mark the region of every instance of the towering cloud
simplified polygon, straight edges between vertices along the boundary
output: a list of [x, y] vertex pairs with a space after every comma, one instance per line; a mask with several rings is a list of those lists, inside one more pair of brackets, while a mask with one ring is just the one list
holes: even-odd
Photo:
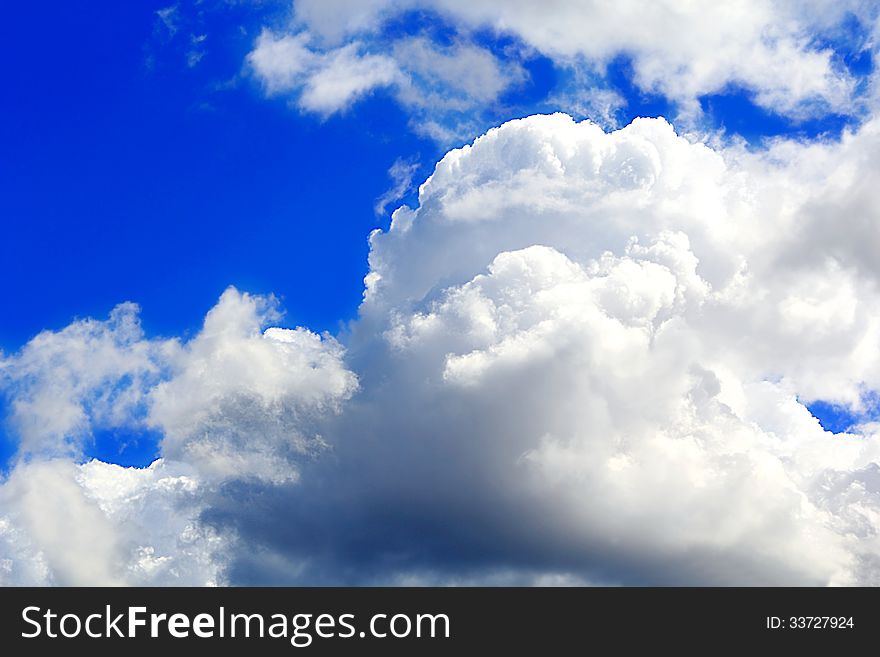
[[[837, 144], [806, 146], [782, 142], [768, 153], [717, 152], [679, 137], [663, 120], [640, 120], [614, 133], [558, 115], [513, 121], [446, 156], [421, 189], [418, 209], [398, 209], [389, 232], [374, 234], [361, 326], [351, 346], [351, 359], [366, 371], [394, 372], [368, 404], [382, 409], [394, 401], [395, 417], [378, 435], [405, 437], [401, 498], [411, 499], [428, 488], [438, 509], [435, 524], [463, 531], [444, 515], [468, 499], [466, 539], [455, 539], [490, 561], [512, 560], [529, 567], [535, 555], [570, 572], [612, 581], [842, 583], [875, 581], [878, 440], [873, 425], [835, 436], [823, 431], [801, 402], [822, 398], [849, 406], [856, 416], [877, 384], [880, 316], [874, 273], [861, 264], [851, 238], [830, 239], [818, 226], [834, 220], [841, 236], [878, 222], [859, 176], [844, 166], [878, 149], [874, 122]], [[822, 215], [828, 198], [863, 198], [847, 217]], [[377, 471], [396, 459], [387, 452]]]
[[[374, 231], [363, 304], [343, 343], [300, 329], [264, 328], [281, 321], [273, 301], [227, 290], [191, 341], [145, 339], [131, 306], [122, 306], [107, 323], [89, 320], [37, 338], [1, 363], [15, 427], [48, 427], [39, 399], [60, 399], [75, 422], [21, 434], [23, 458], [3, 486], [0, 576], [16, 581], [304, 583], [583, 582], [657, 584], [880, 584], [880, 438], [866, 411], [880, 382], [880, 300], [870, 247], [878, 228], [876, 188], [863, 166], [880, 156], [879, 125], [873, 120], [834, 143], [779, 142], [762, 151], [709, 147], [682, 137], [663, 119], [641, 119], [614, 133], [558, 113], [512, 121], [447, 154], [421, 187], [417, 206], [398, 208], [388, 231]], [[149, 427], [162, 432], [162, 460], [143, 470], [54, 459], [95, 423]], [[99, 550], [59, 549], [57, 528], [76, 516], [98, 529]], [[826, 432], [803, 403], [819, 399], [840, 405], [856, 419], [848, 433]], [[39, 505], [64, 498], [67, 510], [54, 520]], [[61, 380], [60, 394], [43, 393]]]

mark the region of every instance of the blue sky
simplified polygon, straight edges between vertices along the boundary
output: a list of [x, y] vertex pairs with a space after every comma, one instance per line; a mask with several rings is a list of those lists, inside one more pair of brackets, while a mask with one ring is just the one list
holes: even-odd
[[[218, 294], [230, 284], [283, 297], [292, 322], [336, 331], [339, 322], [354, 317], [366, 268], [366, 233], [384, 220], [371, 213], [376, 198], [389, 186], [386, 171], [397, 157], [436, 156], [437, 147], [407, 132], [405, 119], [392, 103], [376, 98], [339, 119], [324, 121], [299, 117], [282, 102], [264, 102], [251, 81], [241, 78], [231, 90], [212, 90], [240, 75], [241, 61], [252, 44], [244, 38], [211, 50], [199, 67], [188, 70], [181, 54], [155, 37], [157, 4], [93, 3], [46, 13], [35, 5], [21, 5], [7, 25], [39, 25], [39, 37], [53, 47], [31, 49], [35, 33], [11, 29], [4, 39], [7, 88], [4, 96], [2, 202], [5, 236], [1, 262], [3, 280], [15, 280], [2, 310], [0, 345], [12, 351], [41, 329], [62, 326], [76, 316], [103, 315], [120, 300], [135, 300], [143, 306], [145, 327], [152, 333], [175, 334], [195, 328]], [[29, 51], [25, 66], [12, 53]]]
[[[560, 572], [577, 581], [666, 582], [640, 565], [637, 547], [619, 562], [607, 546], [583, 545], [562, 518], [546, 554], [508, 521], [524, 493], [495, 471], [494, 464], [552, 457], [581, 443], [563, 432], [587, 426], [616, 445], [640, 445], [630, 419], [643, 419], [649, 435], [671, 435], [690, 423], [654, 399], [673, 389], [691, 401], [722, 387], [730, 417], [765, 436], [814, 436], [815, 422], [837, 435], [877, 417], [874, 393], [880, 374], [873, 360], [875, 272], [862, 261], [875, 232], [869, 175], [877, 110], [877, 9], [857, 2], [789, 14], [786, 5], [741, 13], [625, 1], [620, 12], [564, 2], [547, 11], [475, 1], [190, 2], [15, 4], [0, 29], [4, 89], [0, 102], [0, 279], [6, 282], [0, 320], [0, 468], [15, 488], [15, 471], [60, 455], [83, 467], [90, 460], [145, 469], [162, 455], [170, 476], [200, 478], [210, 490], [191, 513], [213, 531], [235, 526], [255, 542], [234, 547], [233, 581], [270, 582], [326, 541], [330, 555], [305, 582], [340, 583], [332, 574], [371, 565], [381, 575], [397, 557], [425, 581], [525, 581]], [[631, 365], [625, 357], [610, 366], [557, 326], [555, 341], [486, 383], [479, 368], [540, 334], [502, 335], [545, 313], [548, 322], [576, 310], [549, 308], [522, 281], [537, 271], [573, 279], [572, 309], [606, 279], [577, 287], [599, 271], [620, 276], [620, 305], [600, 308], [623, 327], [661, 321], [624, 316], [677, 299], [656, 317], [676, 316], [700, 338], [666, 379], [601, 386]], [[556, 111], [599, 124], [604, 134], [557, 119], [528, 118], [482, 138], [481, 145], [443, 157], [507, 121]], [[132, 339], [108, 314], [127, 300], [139, 304], [142, 335]], [[726, 435], [729, 417], [709, 401], [694, 414], [707, 424], [694, 435]], [[222, 486], [254, 494], [269, 515], [241, 517]], [[461, 556], [441, 531], [420, 546], [414, 526], [444, 526], [462, 541]], [[314, 540], [275, 530], [270, 517], [315, 528]], [[454, 509], [468, 491], [480, 497], [459, 526]], [[669, 277], [685, 280], [674, 294], [644, 292]], [[729, 565], [768, 544], [732, 545]], [[868, 465], [858, 460], [827, 477], [862, 476]], [[673, 557], [665, 565], [687, 582], [701, 581]], [[814, 480], [807, 449], [793, 481]], [[664, 372], [667, 356], [645, 356], [645, 372]], [[348, 520], [347, 527], [314, 516], [311, 505]], [[699, 285], [675, 266], [694, 257]], [[420, 201], [417, 190], [441, 162], [437, 180]], [[595, 549], [599, 560], [580, 570], [577, 554]], [[683, 309], [695, 289], [708, 296], [697, 309]], [[796, 460], [785, 450], [771, 453], [783, 470]], [[408, 211], [392, 231], [390, 212], [405, 204]], [[602, 347], [609, 354], [631, 335], [622, 333]], [[31, 339], [42, 331], [57, 341], [51, 349]], [[529, 497], [534, 521], [550, 509]], [[751, 281], [742, 306], [734, 304], [742, 280]], [[585, 174], [588, 152], [607, 158]], [[721, 470], [729, 451], [707, 451]], [[292, 482], [302, 477], [304, 494], [293, 502]], [[274, 557], [250, 562], [253, 545]], [[664, 117], [664, 121], [629, 125], [637, 117]], [[456, 471], [436, 475], [431, 460]], [[580, 337], [596, 330], [583, 316]], [[364, 301], [364, 276], [376, 287]], [[767, 205], [743, 215], [754, 198]], [[609, 193], [591, 197], [593, 182]]]

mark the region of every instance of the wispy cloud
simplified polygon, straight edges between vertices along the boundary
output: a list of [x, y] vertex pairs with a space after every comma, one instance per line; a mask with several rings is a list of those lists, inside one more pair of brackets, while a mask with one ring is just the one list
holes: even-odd
[[413, 179], [414, 175], [419, 168], [419, 163], [417, 159], [411, 159], [397, 158], [388, 171], [388, 175], [391, 181], [391, 187], [387, 190], [377, 199], [374, 210], [377, 215], [384, 215], [388, 206], [398, 201], [411, 191], [413, 184]]

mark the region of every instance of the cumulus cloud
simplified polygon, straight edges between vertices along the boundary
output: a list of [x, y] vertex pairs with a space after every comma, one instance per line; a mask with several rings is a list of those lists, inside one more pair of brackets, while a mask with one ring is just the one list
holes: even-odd
[[[356, 377], [342, 365], [342, 347], [332, 339], [303, 329], [263, 328], [281, 319], [274, 299], [243, 294], [230, 287], [206, 317], [202, 330], [188, 342], [145, 338], [133, 303], [116, 306], [107, 321], [79, 320], [59, 332], [46, 331], [33, 339], [18, 353], [1, 360], [4, 392], [10, 400], [9, 422], [20, 442], [16, 465], [0, 489], [0, 582], [23, 584], [211, 584], [225, 581], [224, 567], [235, 536], [234, 530], [216, 531], [200, 518], [229, 479], [278, 483], [297, 479], [299, 461], [307, 461], [328, 447], [315, 428], [315, 417], [336, 411], [357, 386]], [[82, 459], [94, 429], [112, 428], [124, 431], [147, 427], [161, 431], [163, 458], [142, 470]]]
[[80, 456], [94, 429], [117, 426], [135, 426], [142, 422], [146, 391], [162, 377], [163, 363], [175, 348], [175, 343], [145, 340], [138, 318], [139, 309], [135, 304], [125, 303], [114, 308], [106, 321], [87, 319], [76, 321], [59, 332], [46, 331], [33, 338], [18, 354], [5, 358], [0, 355], [0, 384], [11, 398], [10, 423], [19, 440], [19, 455]]
[[[877, 149], [875, 122], [834, 144], [778, 143], [767, 152], [717, 151], [680, 137], [664, 120], [639, 120], [615, 133], [558, 114], [513, 121], [446, 155], [420, 189], [418, 208], [399, 208], [388, 231], [373, 233], [366, 295], [348, 357], [363, 374], [366, 399], [347, 414], [362, 431], [371, 408], [407, 409], [376, 418], [373, 446], [400, 439], [378, 457], [349, 443], [350, 459], [377, 473], [395, 470], [382, 504], [397, 496], [420, 501], [420, 524], [444, 528], [431, 535], [433, 554], [412, 555], [415, 570], [429, 562], [441, 570], [479, 559], [531, 568], [537, 559], [599, 581], [655, 583], [876, 583], [878, 438], [873, 426], [836, 436], [824, 431], [801, 402], [829, 398], [858, 412], [880, 369], [876, 274], [860, 256], [860, 240], [879, 220], [858, 172]], [[830, 199], [859, 198], [851, 213], [841, 216]], [[388, 532], [425, 547], [402, 526]], [[376, 371], [386, 373], [375, 391], [367, 377]]]
[[198, 520], [205, 503], [203, 487], [188, 467], [159, 460], [146, 469], [129, 468], [93, 461], [78, 465], [62, 460], [49, 460], [20, 465], [0, 489], [3, 512], [0, 524], [8, 541], [17, 542], [5, 574], [0, 568], [0, 583], [22, 585], [212, 585], [223, 581], [222, 567], [229, 549], [230, 536], [221, 536]]
[[314, 431], [314, 419], [326, 413], [338, 411], [340, 402], [349, 397], [357, 386], [356, 377], [342, 365], [342, 348], [331, 336], [322, 337], [305, 329], [261, 328], [268, 322], [278, 318], [274, 301], [242, 294], [230, 288], [207, 315], [201, 332], [180, 351], [171, 366], [172, 378], [158, 384], [150, 393], [150, 410], [147, 422], [163, 432], [162, 453], [192, 463], [205, 475], [215, 479], [253, 477], [282, 482], [297, 477], [296, 460], [321, 451], [326, 446], [320, 434]]
[[[80, 321], [59, 332], [43, 334], [1, 363], [14, 426], [41, 426], [40, 396], [57, 377], [71, 422], [44, 431], [56, 443], [98, 421], [135, 422], [162, 431], [162, 460], [143, 470], [46, 458], [20, 462], [1, 488], [0, 572], [13, 581], [95, 582], [396, 583], [878, 584], [880, 577], [880, 434], [871, 417], [842, 434], [827, 433], [803, 403], [821, 398], [842, 405], [858, 417], [870, 392], [880, 388], [880, 293], [871, 248], [879, 219], [870, 163], [880, 156], [880, 128], [875, 120], [833, 142], [780, 141], [761, 151], [711, 147], [683, 138], [663, 119], [640, 119], [614, 132], [558, 114], [511, 121], [445, 156], [420, 188], [417, 206], [396, 209], [389, 230], [373, 232], [364, 301], [342, 344], [304, 329], [282, 329], [274, 300], [227, 290], [191, 341], [146, 339], [129, 305], [127, 321]], [[59, 531], [75, 519], [99, 532], [102, 547], [91, 554], [73, 527], [70, 552], [59, 551]], [[51, 357], [64, 339], [105, 355], [100, 359]], [[104, 410], [100, 389], [134, 389], [117, 413]]]
[[[576, 81], [588, 77], [593, 88], [587, 94], [579, 83], [556, 91], [553, 99], [611, 126], [621, 98], [604, 79], [608, 66], [621, 56], [631, 63], [633, 84], [643, 92], [660, 94], [676, 105], [680, 120], [695, 121], [701, 114], [700, 98], [743, 88], [760, 107], [798, 120], [830, 113], [859, 114], [859, 78], [843, 64], [844, 56], [872, 48], [871, 36], [877, 21], [877, 10], [863, 2], [775, 2], [756, 0], [730, 5], [631, 0], [613, 3], [565, 1], [552, 3], [439, 0], [377, 0], [369, 2], [299, 0], [293, 4], [290, 35], [260, 37], [248, 59], [270, 93], [283, 89], [297, 93], [299, 105], [325, 114], [346, 107], [355, 95], [340, 94], [324, 107], [311, 102], [310, 73], [300, 76], [303, 60], [333, 58], [349, 49], [371, 48], [370, 64], [358, 59], [349, 70], [360, 69], [364, 89], [395, 84], [397, 99], [414, 112], [413, 126], [443, 142], [474, 129], [456, 109], [493, 106], [504, 90], [525, 80], [522, 63], [537, 53], [547, 57]], [[424, 32], [390, 39], [387, 26], [401, 26], [415, 12], [428, 12], [453, 28], [459, 39], [450, 46]], [[485, 47], [479, 35], [488, 33], [500, 39], [513, 37], [521, 46], [499, 58]]]
[[[837, 144], [800, 145], [783, 141], [765, 153], [719, 152], [679, 137], [665, 120], [637, 120], [624, 129], [607, 134], [591, 123], [576, 123], [562, 114], [512, 122], [445, 156], [421, 189], [418, 209], [399, 208], [389, 231], [374, 233], [363, 316], [382, 318], [390, 308], [397, 312], [452, 285], [465, 283], [482, 271], [497, 253], [540, 244], [553, 247], [580, 262], [647, 246], [666, 231], [685, 234], [705, 285], [713, 291], [701, 313], [692, 319], [716, 345], [740, 344], [746, 335], [761, 335], [763, 340], [729, 356], [760, 376], [787, 376], [797, 381], [798, 392], [810, 399], [824, 397], [856, 404], [860, 383], [876, 388], [877, 353], [871, 345], [876, 335], [876, 273], [864, 256], [877, 218], [859, 162], [876, 155], [878, 126], [872, 121]], [[846, 207], [845, 197], [855, 204], [844, 225], [830, 207]]]
[[[879, 452], [876, 437], [830, 437], [788, 391], [769, 383], [756, 390], [724, 369], [724, 360], [705, 348], [689, 320], [708, 310], [710, 286], [695, 273], [696, 260], [682, 234], [667, 234], [645, 249], [631, 249], [624, 257], [604, 256], [584, 268], [550, 247], [531, 247], [498, 255], [488, 270], [396, 324], [385, 336], [399, 360], [418, 361], [417, 372], [433, 382], [405, 399], [410, 410], [404, 435], [418, 436], [427, 452], [438, 451], [427, 463], [446, 463], [432, 489], [487, 502], [486, 518], [508, 517], [511, 523], [501, 528], [507, 545], [528, 554], [538, 525], [545, 549], [576, 572], [600, 573], [606, 580], [660, 583], [854, 583], [860, 565], [839, 525], [844, 515], [837, 499], [829, 515], [823, 493], [803, 483], [818, 472], [830, 474], [831, 457], [844, 472], [869, 468], [856, 478], [868, 477]], [[430, 409], [441, 398], [458, 422], [437, 432]], [[860, 512], [843, 505], [850, 518], [847, 532], [865, 522]], [[754, 401], [776, 409], [758, 420]], [[470, 473], [464, 482], [450, 469], [463, 467]], [[432, 475], [422, 472], [412, 477], [411, 485]], [[398, 399], [410, 381], [394, 392]]]
[[[350, 459], [385, 473], [397, 458], [403, 462], [383, 500], [418, 499], [435, 514], [428, 520], [454, 536], [432, 536], [435, 566], [457, 548], [487, 560], [535, 554], [531, 534], [538, 523], [548, 552], [574, 569], [593, 569], [611, 581], [820, 582], [873, 581], [870, 567], [877, 533], [868, 520], [877, 440], [871, 432], [832, 439], [797, 401], [797, 396], [836, 398], [857, 407], [862, 384], [876, 382], [876, 294], [871, 277], [857, 275], [847, 254], [819, 254], [792, 269], [788, 242], [816, 197], [845, 194], [858, 178], [841, 175], [830, 184], [821, 161], [874, 148], [873, 123], [839, 146], [804, 147], [782, 143], [772, 155], [721, 154], [678, 137], [665, 121], [643, 121], [611, 134], [557, 115], [514, 122], [445, 157], [421, 191], [418, 209], [399, 209], [389, 233], [374, 233], [367, 296], [350, 356], [364, 371], [396, 373], [364, 406], [406, 408], [380, 427], [371, 445], [393, 443], [378, 457], [356, 450]], [[806, 482], [850, 476], [859, 502], [851, 507]], [[812, 554], [804, 571], [789, 566], [798, 550]], [[855, 221], [870, 223], [874, 210], [865, 203]], [[465, 507], [472, 522], [450, 519], [451, 510]], [[820, 249], [832, 246], [816, 235], [801, 237]], [[620, 545], [640, 546], [622, 559]], [[491, 538], [471, 534], [483, 527]]]

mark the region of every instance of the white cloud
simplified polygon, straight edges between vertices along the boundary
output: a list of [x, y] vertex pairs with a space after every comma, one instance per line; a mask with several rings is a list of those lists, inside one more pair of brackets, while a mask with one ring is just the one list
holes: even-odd
[[130, 302], [115, 307], [107, 321], [88, 319], [76, 321], [59, 332], [46, 331], [33, 338], [19, 353], [0, 360], [0, 384], [11, 398], [10, 424], [19, 438], [20, 455], [39, 454], [53, 456], [64, 454], [79, 455], [91, 437], [93, 429], [118, 426], [136, 426], [141, 423], [144, 394], [162, 376], [162, 363], [176, 347], [175, 342], [145, 341], [138, 317], [138, 307]]
[[745, 335], [761, 335], [761, 340], [729, 356], [756, 377], [788, 376], [804, 399], [826, 398], [856, 404], [860, 386], [879, 387], [878, 371], [876, 291], [877, 271], [869, 255], [878, 220], [872, 182], [865, 165], [880, 149], [877, 122], [871, 122], [839, 144], [800, 145], [782, 141], [767, 153], [718, 152], [680, 137], [663, 120], [637, 120], [627, 128], [607, 134], [595, 126], [558, 115], [511, 122], [477, 140], [474, 145], [448, 153], [420, 189], [419, 209], [398, 209], [389, 232], [373, 234], [365, 317], [380, 320], [390, 311], [401, 313], [450, 285], [461, 285], [482, 272], [498, 253], [540, 244], [554, 247], [580, 263], [600, 257], [603, 252], [623, 253], [633, 238], [646, 245], [668, 230], [685, 233], [698, 262], [700, 276], [713, 291], [710, 308], [693, 319], [718, 350], [743, 341]]
[[[876, 270], [861, 255], [877, 221], [874, 186], [857, 174], [878, 149], [875, 122], [837, 144], [778, 143], [769, 153], [719, 152], [681, 138], [663, 120], [640, 120], [613, 134], [558, 114], [510, 122], [446, 156], [420, 190], [419, 207], [398, 209], [389, 232], [374, 232], [366, 300], [350, 346], [352, 359], [365, 369], [393, 373], [365, 404], [401, 410], [374, 430], [381, 436], [418, 437], [418, 449], [397, 445], [405, 464], [393, 475], [405, 500], [433, 490], [430, 506], [437, 514], [473, 499], [467, 516], [505, 545], [506, 553], [531, 550], [530, 533], [539, 524], [547, 551], [598, 580], [671, 583], [876, 583], [879, 436], [868, 426], [859, 434], [831, 437], [796, 399], [831, 399], [858, 409], [863, 390], [880, 388], [880, 317]], [[375, 472], [391, 468], [387, 451]], [[371, 455], [357, 451], [350, 459], [370, 462]], [[854, 206], [841, 217], [841, 198]]]
[[[4, 515], [0, 520], [0, 536], [17, 542], [16, 550], [7, 559], [10, 564], [7, 576], [0, 570], [0, 583], [23, 585], [209, 585], [223, 582], [222, 569], [232, 536], [221, 536], [198, 520], [204, 506], [203, 487], [187, 466], [157, 461], [148, 468], [128, 468], [92, 461], [78, 466], [66, 461], [51, 460], [19, 465], [0, 489]], [[9, 544], [0, 554], [9, 554]]]
[[349, 44], [322, 57], [322, 65], [307, 80], [299, 100], [300, 105], [305, 109], [325, 114], [330, 114], [346, 107], [354, 100], [376, 88], [393, 84], [399, 76], [399, 71], [394, 61], [382, 55], [360, 55], [358, 44]]
[[301, 89], [297, 104], [304, 109], [327, 115], [343, 110], [355, 100], [374, 89], [391, 85], [398, 80], [400, 73], [394, 61], [386, 56], [362, 54], [360, 44], [352, 43], [327, 52], [317, 52], [308, 47], [309, 37], [306, 33], [278, 36], [264, 29], [258, 39], [255, 48], [248, 56], [249, 62], [264, 84], [268, 94], [276, 94], [295, 89]]
[[19, 466], [2, 488], [4, 513], [13, 513], [12, 521], [26, 533], [39, 552], [36, 557], [51, 564], [53, 582], [62, 585], [120, 585], [123, 581], [118, 570], [118, 550], [117, 538], [106, 519], [94, 505], [89, 503], [75, 481], [76, 466], [69, 462], [56, 460]]
[[0, 517], [0, 586], [48, 585], [52, 583], [51, 572], [43, 554], [33, 549], [33, 542], [25, 531], [13, 524], [5, 514]]
[[215, 585], [225, 582], [224, 569], [235, 538], [234, 532], [218, 533], [199, 518], [207, 506], [210, 489], [190, 465], [166, 460], [158, 460], [146, 468], [126, 468], [93, 460], [79, 466], [76, 481], [85, 497], [103, 513], [116, 535], [115, 541], [118, 545], [120, 575], [127, 584], [150, 585]]
[[[227, 290], [192, 341], [148, 341], [138, 332], [131, 307], [126, 321], [85, 322], [42, 336], [2, 362], [12, 401], [36, 399], [57, 377], [76, 421], [64, 424], [84, 433], [94, 414], [95, 389], [141, 371], [135, 403], [121, 404], [119, 414], [163, 431], [163, 460], [145, 471], [56, 461], [20, 463], [2, 488], [4, 517], [0, 522], [0, 570], [10, 578], [70, 582], [199, 581], [333, 583], [544, 581], [658, 584], [875, 584], [880, 582], [880, 437], [873, 422], [836, 436], [824, 431], [802, 402], [821, 398], [859, 410], [866, 390], [880, 390], [880, 274], [871, 255], [880, 218], [871, 164], [880, 156], [880, 124], [873, 120], [834, 143], [777, 142], [765, 151], [713, 148], [681, 138], [665, 120], [643, 119], [613, 133], [559, 114], [509, 122], [444, 157], [419, 192], [418, 206], [397, 209], [389, 230], [373, 232], [366, 297], [343, 347], [305, 329], [263, 328], [280, 320], [273, 300]], [[95, 526], [101, 547], [88, 554], [78, 526]], [[70, 343], [73, 355], [93, 349], [101, 358], [53, 357]], [[72, 533], [72, 550], [63, 554], [57, 526]], [[25, 406], [39, 427], [40, 405]]]
[[[800, 118], [829, 112], [850, 113], [857, 109], [853, 104], [856, 80], [842, 64], [831, 46], [820, 45], [823, 38], [859, 52], [865, 40], [848, 43], [842, 25], [854, 17], [868, 33], [876, 20], [876, 9], [863, 2], [775, 2], [756, 0], [740, 3], [691, 3], [630, 0], [615, 3], [564, 1], [550, 4], [525, 1], [503, 3], [467, 0], [379, 0], [367, 3], [344, 0], [301, 0], [293, 4], [294, 25], [311, 33], [315, 41], [337, 45], [352, 39], [380, 41], [382, 26], [412, 10], [434, 11], [465, 36], [486, 28], [499, 35], [512, 35], [565, 68], [593, 70], [599, 80], [607, 64], [620, 55], [631, 58], [635, 84], [643, 91], [661, 94], [678, 104], [684, 118], [700, 115], [699, 97], [728, 91], [734, 85], [751, 91], [756, 103], [774, 112]], [[426, 64], [441, 78], [449, 67], [443, 57]], [[581, 91], [575, 89], [558, 97], [574, 101]], [[466, 76], [476, 83], [479, 76]]]
[[345, 110], [358, 99], [375, 90], [385, 88], [414, 114], [413, 127], [421, 133], [438, 135], [441, 128], [438, 119], [453, 121], [447, 136], [455, 134], [455, 125], [469, 123], [466, 113], [494, 103], [505, 90], [523, 81], [526, 76], [518, 63], [503, 64], [487, 49], [468, 43], [440, 46], [421, 36], [397, 39], [390, 47], [371, 52], [368, 42], [354, 40], [336, 47], [322, 49], [316, 36], [307, 31], [281, 35], [263, 29], [247, 59], [249, 64], [269, 95], [292, 94], [299, 108], [326, 116]]
[[[19, 457], [7, 480], [0, 484], [0, 582], [23, 584], [143, 584], [203, 585], [225, 582], [225, 568], [235, 541], [234, 529], [216, 530], [201, 517], [229, 479], [282, 483], [298, 477], [297, 462], [310, 459], [326, 445], [313, 426], [320, 414], [334, 413], [357, 386], [356, 377], [342, 366], [342, 348], [329, 336], [321, 337], [305, 329], [262, 328], [280, 319], [274, 299], [243, 294], [230, 287], [206, 317], [202, 330], [188, 342], [144, 338], [133, 303], [116, 307], [107, 321], [79, 320], [59, 332], [42, 332], [17, 353], [1, 361], [5, 394], [10, 398], [11, 426], [19, 440]], [[146, 468], [125, 468], [93, 460], [77, 466], [92, 431], [99, 428], [134, 429], [155, 426], [164, 436], [161, 447], [164, 457]]]
[[356, 377], [342, 365], [342, 348], [331, 336], [322, 337], [304, 329], [269, 328], [262, 332], [263, 325], [279, 318], [272, 300], [239, 293], [230, 287], [206, 317], [202, 331], [184, 347], [171, 364], [172, 378], [157, 385], [150, 393], [149, 424], [163, 431], [162, 453], [194, 464], [204, 475], [214, 479], [253, 477], [277, 481], [296, 479], [295, 461], [324, 448], [322, 437], [308, 428], [316, 416], [336, 411], [357, 387]]

